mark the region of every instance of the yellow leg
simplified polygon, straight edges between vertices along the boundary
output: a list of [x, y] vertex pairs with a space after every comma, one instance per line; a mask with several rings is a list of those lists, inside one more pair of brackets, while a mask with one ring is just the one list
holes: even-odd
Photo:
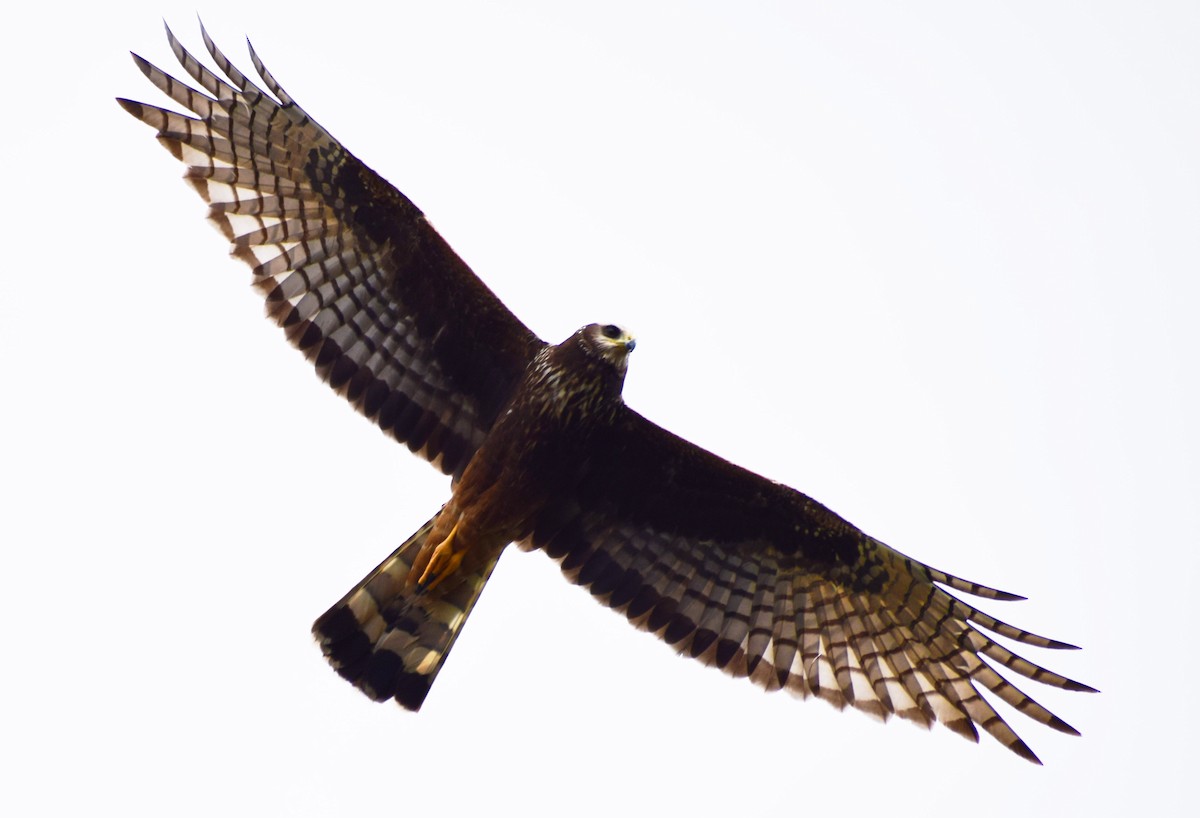
[[433, 548], [423, 572], [417, 581], [418, 587], [425, 591], [432, 590], [448, 576], [456, 572], [463, 560], [466, 550], [456, 551], [452, 547], [459, 524], [457, 521], [450, 533], [439, 543]]

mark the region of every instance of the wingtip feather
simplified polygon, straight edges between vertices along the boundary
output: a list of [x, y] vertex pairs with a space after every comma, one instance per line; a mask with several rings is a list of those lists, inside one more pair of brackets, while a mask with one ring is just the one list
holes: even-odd
[[142, 118], [143, 105], [141, 103], [125, 98], [118, 97], [114, 99], [126, 112], [139, 119]]
[[1040, 759], [1029, 747], [1023, 740], [1018, 739], [1013, 743], [1009, 745], [1009, 748], [1018, 755], [1036, 765], [1043, 766], [1043, 763]]

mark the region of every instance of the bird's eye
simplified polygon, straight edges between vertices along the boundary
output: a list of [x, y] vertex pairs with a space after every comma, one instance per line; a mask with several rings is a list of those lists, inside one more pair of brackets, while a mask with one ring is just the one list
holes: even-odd
[[603, 327], [601, 331], [604, 336], [609, 339], [615, 340], [620, 337], [621, 331], [618, 326], [609, 324]]

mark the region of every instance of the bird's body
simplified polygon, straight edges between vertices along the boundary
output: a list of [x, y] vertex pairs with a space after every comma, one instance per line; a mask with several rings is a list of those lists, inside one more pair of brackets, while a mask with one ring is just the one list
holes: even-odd
[[[625, 370], [625, 358], [634, 342], [617, 327], [592, 325], [579, 330], [561, 344], [540, 350], [486, 439], [467, 464], [445, 508], [436, 516], [428, 546], [417, 555], [411, 581], [426, 588], [443, 579], [429, 564], [438, 545], [453, 539], [456, 543], [446, 549], [455, 555], [470, 551], [486, 557], [496, 557], [507, 544], [526, 538], [544, 508], [569, 491], [577, 464], [583, 461], [596, 435], [615, 421], [623, 406], [621, 391]], [[598, 350], [603, 345], [618, 350], [610, 360]], [[615, 338], [605, 338], [604, 329], [609, 329]]]
[[1039, 648], [1071, 647], [1005, 624], [950, 594], [951, 590], [992, 599], [1019, 598], [948, 574], [900, 554], [798, 491], [750, 473], [660, 428], [625, 405], [621, 393], [633, 337], [616, 325], [588, 324], [558, 345], [546, 345], [503, 306], [401, 193], [356, 159], [294, 103], [251, 52], [267, 91], [254, 87], [204, 35], [209, 53], [228, 80], [205, 68], [168, 33], [174, 53], [203, 94], [136, 57], [149, 79], [196, 118], [126, 100], [121, 105], [158, 131], [160, 142], [188, 166], [187, 178], [210, 203], [210, 215], [253, 271], [269, 313], [330, 384], [370, 420], [453, 477], [450, 498], [442, 509], [315, 623], [314, 634], [335, 669], [371, 697], [419, 709], [502, 551], [513, 542], [558, 559], [567, 577], [679, 651], [771, 689], [784, 688], [884, 717], [893, 713], [928, 726], [937, 720], [974, 739], [977, 725], [1031, 761], [1037, 758], [983, 697], [977, 686], [1041, 723], [1069, 733], [1075, 731], [1012, 685], [985, 660], [1054, 687], [1091, 689], [1022, 659], [981, 632], [982, 628]]

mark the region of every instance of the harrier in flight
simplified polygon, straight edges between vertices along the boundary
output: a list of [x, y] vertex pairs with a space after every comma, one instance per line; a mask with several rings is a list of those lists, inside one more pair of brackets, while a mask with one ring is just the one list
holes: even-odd
[[987, 632], [1041, 648], [1073, 647], [1000, 622], [952, 592], [998, 601], [1020, 597], [953, 576], [897, 552], [802, 493], [737, 467], [647, 420], [624, 403], [621, 390], [635, 339], [619, 325], [590, 323], [556, 345], [541, 341], [478, 279], [406, 196], [363, 164], [293, 101], [250, 49], [264, 91], [248, 80], [203, 33], [207, 50], [223, 77], [202, 65], [168, 30], [171, 47], [194, 87], [134, 56], [144, 76], [191, 116], [122, 98], [124, 109], [157, 131], [158, 141], [186, 166], [185, 177], [209, 204], [209, 216], [248, 265], [270, 315], [328, 384], [379, 427], [452, 478], [450, 498], [432, 518], [316, 621], [312, 631], [333, 668], [368, 696], [419, 709], [506, 545], [542, 550], [559, 562], [567, 578], [680, 652], [769, 689], [786, 689], [886, 718], [892, 713], [927, 726], [936, 721], [977, 742], [980, 728], [1029, 761], [1037, 757], [979, 692], [981, 687], [1029, 718], [1069, 734], [1076, 731], [998, 674], [995, 665], [1058, 689], [1092, 690], [1010, 652]]

